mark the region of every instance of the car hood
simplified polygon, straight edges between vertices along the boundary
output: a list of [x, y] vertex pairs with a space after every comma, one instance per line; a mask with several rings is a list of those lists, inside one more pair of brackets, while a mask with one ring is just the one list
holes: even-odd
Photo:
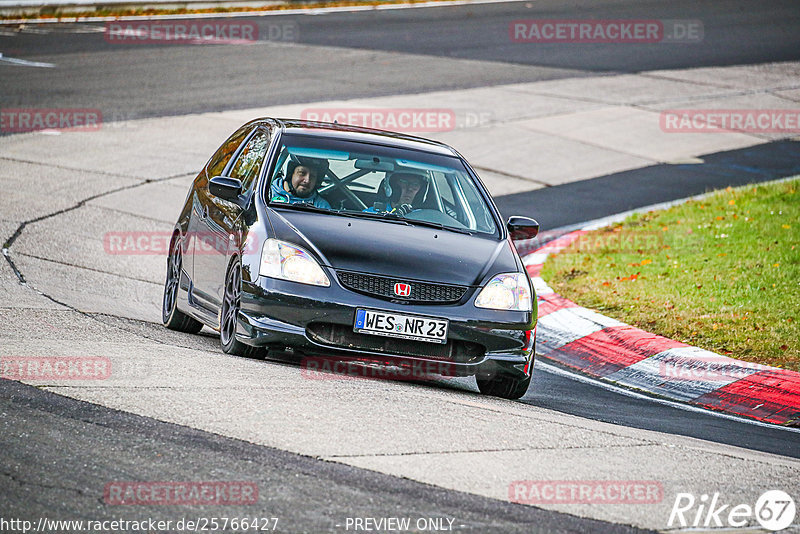
[[271, 210], [270, 219], [277, 238], [297, 244], [317, 254], [322, 263], [335, 269], [383, 275], [412, 280], [419, 280], [458, 285], [480, 285], [488, 274], [519, 271], [519, 267], [510, 242], [491, 236], [469, 235], [427, 227], [363, 218], [355, 218], [287, 210]]

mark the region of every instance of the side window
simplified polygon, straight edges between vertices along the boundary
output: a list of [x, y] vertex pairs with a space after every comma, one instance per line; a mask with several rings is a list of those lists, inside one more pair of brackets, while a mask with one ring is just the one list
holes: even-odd
[[474, 217], [476, 221], [477, 229], [483, 232], [494, 232], [494, 227], [491, 216], [477, 190], [474, 186], [471, 181], [462, 180], [461, 182], [464, 195], [468, 203]]
[[452, 189], [445, 176], [444, 173], [438, 171], [434, 171], [433, 174], [437, 184], [440, 197], [446, 205], [455, 206], [455, 202], [453, 196]]
[[247, 125], [238, 130], [226, 140], [211, 158], [207, 166], [207, 174], [209, 179], [222, 174], [229, 161], [243, 140], [253, 129], [253, 125]]
[[250, 192], [260, 171], [267, 151], [269, 146], [270, 137], [268, 132], [260, 128], [248, 142], [239, 155], [229, 174], [230, 177], [238, 179], [243, 183], [243, 192]]

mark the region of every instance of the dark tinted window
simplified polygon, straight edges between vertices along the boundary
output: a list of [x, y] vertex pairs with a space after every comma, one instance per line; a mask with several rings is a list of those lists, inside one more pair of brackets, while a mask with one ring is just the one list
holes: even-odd
[[265, 156], [269, 146], [270, 137], [268, 132], [260, 128], [250, 139], [240, 153], [236, 161], [229, 172], [229, 176], [240, 180], [243, 185], [243, 191], [250, 192], [262, 166]]
[[241, 128], [228, 138], [211, 158], [207, 166], [207, 173], [209, 179], [222, 174], [227, 164], [243, 140], [253, 128], [252, 124]]

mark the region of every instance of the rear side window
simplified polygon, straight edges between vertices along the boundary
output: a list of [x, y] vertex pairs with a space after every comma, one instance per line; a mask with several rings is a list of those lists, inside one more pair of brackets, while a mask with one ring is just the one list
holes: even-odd
[[265, 156], [269, 146], [270, 136], [268, 132], [260, 128], [251, 138], [241, 152], [232, 167], [229, 176], [238, 179], [242, 182], [244, 192], [251, 192], [255, 181], [260, 172]]
[[253, 129], [253, 125], [245, 125], [228, 138], [210, 159], [207, 168], [207, 172], [208, 178], [212, 178], [221, 175], [231, 158], [234, 154], [241, 143], [247, 135]]

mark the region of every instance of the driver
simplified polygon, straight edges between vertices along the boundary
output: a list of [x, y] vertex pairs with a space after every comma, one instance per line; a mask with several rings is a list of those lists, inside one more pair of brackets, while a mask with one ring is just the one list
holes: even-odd
[[419, 209], [424, 198], [427, 188], [427, 180], [425, 176], [411, 172], [401, 171], [396, 171], [388, 179], [385, 185], [388, 185], [383, 192], [388, 199], [385, 206], [386, 210], [404, 216], [415, 209]]
[[324, 159], [301, 157], [292, 157], [287, 165], [286, 178], [280, 175], [273, 180], [271, 187], [271, 201], [286, 203], [309, 203], [321, 208], [331, 209], [330, 203], [317, 192], [317, 187], [324, 177], [328, 170], [328, 161]]

